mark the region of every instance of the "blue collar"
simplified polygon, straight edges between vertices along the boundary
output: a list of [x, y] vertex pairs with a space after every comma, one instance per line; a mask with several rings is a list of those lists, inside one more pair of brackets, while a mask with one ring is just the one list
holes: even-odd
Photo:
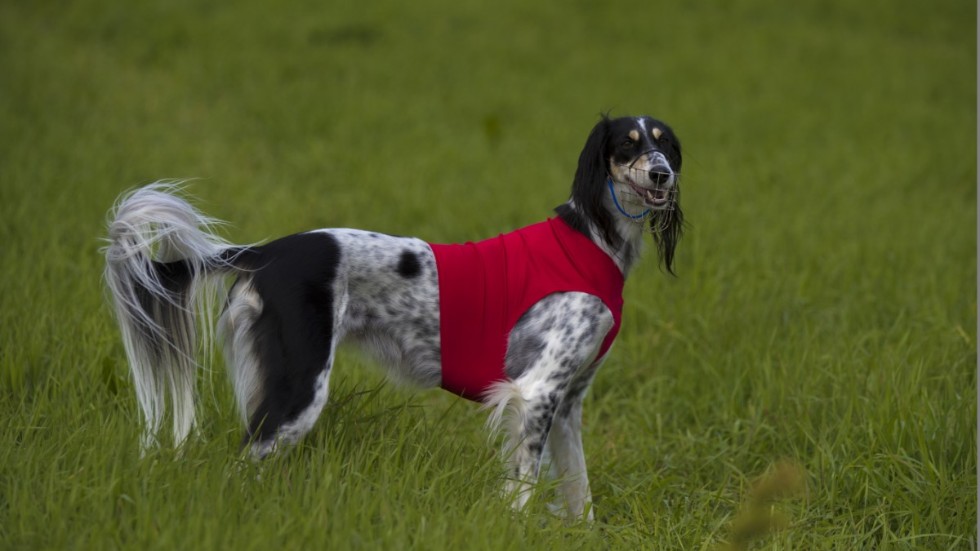
[[612, 178], [607, 178], [608, 189], [616, 207], [620, 213], [626, 217], [634, 220], [638, 220], [643, 218], [650, 213], [650, 209], [646, 209], [641, 213], [637, 215], [631, 215], [619, 203], [614, 191]]

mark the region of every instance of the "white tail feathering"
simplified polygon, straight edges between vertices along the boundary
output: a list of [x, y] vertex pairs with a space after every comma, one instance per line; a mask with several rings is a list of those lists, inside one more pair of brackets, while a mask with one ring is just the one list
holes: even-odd
[[146, 186], [122, 196], [110, 213], [108, 245], [103, 250], [106, 256], [105, 281], [113, 302], [144, 422], [143, 449], [155, 444], [166, 412], [167, 394], [172, 407], [174, 445], [182, 443], [194, 428], [197, 333], [201, 331], [204, 354], [209, 354], [214, 334], [214, 308], [224, 289], [221, 273], [234, 269], [224, 252], [233, 246], [215, 234], [214, 227], [221, 222], [202, 214], [180, 196], [180, 182], [163, 181]]

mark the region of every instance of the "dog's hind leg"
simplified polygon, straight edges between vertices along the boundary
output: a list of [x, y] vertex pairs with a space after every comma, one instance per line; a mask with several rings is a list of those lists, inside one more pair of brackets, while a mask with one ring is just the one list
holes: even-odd
[[311, 429], [327, 402], [329, 377], [334, 358], [335, 342], [325, 342], [321, 339], [288, 334], [270, 318], [277, 318], [266, 310], [260, 297], [246, 279], [235, 284], [219, 326], [237, 402], [247, 429], [242, 446], [249, 446], [252, 457], [260, 459], [286, 445], [295, 443]]
[[269, 260], [237, 282], [232, 291], [222, 325], [237, 399], [248, 429], [243, 445], [249, 445], [252, 456], [259, 459], [302, 438], [312, 428], [327, 402], [329, 378], [346, 301], [345, 284], [337, 278], [340, 251], [333, 237], [322, 233], [309, 233], [287, 237], [261, 247], [260, 255]]
[[[598, 297], [581, 293], [562, 293], [550, 295], [535, 305], [521, 318], [509, 337], [506, 371], [512, 380], [500, 383], [492, 389], [487, 401], [495, 410], [490, 422], [499, 423], [506, 412], [511, 412], [505, 451], [510, 467], [510, 477], [506, 489], [516, 509], [523, 509], [529, 499], [531, 490], [538, 477], [543, 452], [557, 414], [561, 413], [562, 434], [571, 435], [576, 426], [568, 422], [572, 408], [564, 409], [567, 398], [578, 399], [584, 390], [577, 381], [588, 383], [593, 375], [587, 371], [595, 366], [595, 359], [604, 338], [614, 323], [613, 316]], [[567, 471], [571, 463], [567, 457], [552, 457], [558, 467]], [[569, 454], [569, 446], [558, 445], [550, 448], [553, 453]]]

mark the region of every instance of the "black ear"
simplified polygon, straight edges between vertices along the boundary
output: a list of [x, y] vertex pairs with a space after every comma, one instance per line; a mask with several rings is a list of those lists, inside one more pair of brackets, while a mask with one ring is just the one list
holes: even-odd
[[[608, 210], [603, 206], [604, 196], [607, 192], [606, 183], [608, 171], [607, 147], [611, 125], [609, 117], [603, 115], [601, 119], [595, 126], [588, 137], [581, 153], [571, 191], [572, 199], [584, 214], [584, 218], [594, 224], [599, 233], [611, 247], [615, 248], [620, 245], [621, 238], [615, 230], [612, 218]], [[589, 228], [577, 228], [587, 234]]]

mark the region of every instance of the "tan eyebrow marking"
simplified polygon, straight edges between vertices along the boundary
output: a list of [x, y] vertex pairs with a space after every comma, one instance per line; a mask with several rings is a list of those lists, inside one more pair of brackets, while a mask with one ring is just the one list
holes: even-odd
[[628, 135], [630, 139], [634, 141], [638, 141], [639, 139], [640, 133], [636, 130], [634, 129], [630, 131]]
[[654, 139], [658, 139], [662, 136], [663, 132], [660, 128], [656, 127], [655, 126], [651, 132]]

